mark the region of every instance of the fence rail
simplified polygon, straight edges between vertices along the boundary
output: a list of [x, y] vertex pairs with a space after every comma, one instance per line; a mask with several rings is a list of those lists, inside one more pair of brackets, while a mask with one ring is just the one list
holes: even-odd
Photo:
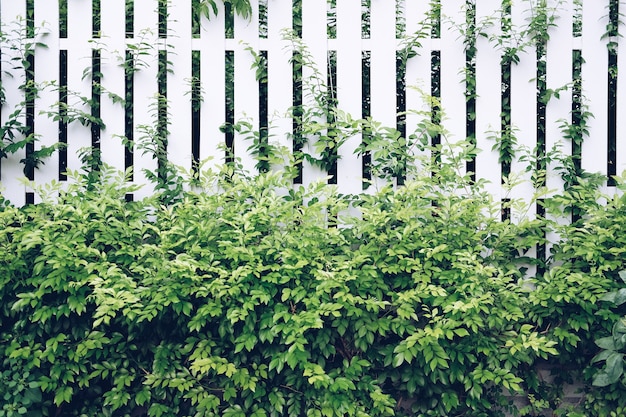
[[[559, 143], [565, 155], [573, 155], [583, 169], [604, 174], [610, 189], [613, 176], [626, 168], [623, 92], [626, 87], [623, 50], [617, 0], [502, 1], [486, 0], [395, 1], [383, 0], [253, 0], [250, 19], [237, 16], [218, 1], [218, 15], [196, 17], [197, 0], [59, 0], [1, 0], [2, 140], [0, 179], [4, 195], [19, 206], [38, 199], [20, 179], [25, 176], [37, 183], [66, 180], [65, 170], [81, 168], [81, 148], [98, 149], [102, 161], [120, 169], [133, 168], [133, 183], [147, 183], [144, 170], [158, 171], [158, 160], [138, 147], [142, 137], [161, 128], [168, 160], [189, 170], [199, 160], [224, 161], [231, 150], [247, 170], [256, 169], [245, 134], [222, 128], [245, 118], [261, 136], [269, 128], [269, 140], [294, 150], [294, 129], [299, 128], [288, 110], [308, 102], [312, 85], [306, 81], [318, 77], [336, 91], [337, 107], [357, 118], [370, 117], [409, 136], [433, 109], [423, 96], [436, 96], [446, 116], [440, 122], [451, 141], [470, 139], [482, 150], [466, 168], [489, 182], [490, 192], [503, 199], [502, 177], [526, 170], [519, 149], [525, 147], [540, 157]], [[354, 152], [364, 139], [362, 133], [354, 133], [337, 149], [338, 158], [330, 173], [342, 193], [361, 193], [368, 168], [368, 158]], [[293, 64], [294, 42], [284, 35], [288, 28], [307, 46], [318, 72], [307, 66], [301, 69]], [[305, 161], [300, 181], [306, 184], [329, 173]], [[514, 188], [513, 194], [520, 197], [531, 195], [533, 186], [527, 181]], [[554, 171], [546, 178], [548, 188], [562, 188], [562, 179]], [[509, 158], [503, 157], [502, 147], [512, 138], [517, 142]], [[47, 157], [41, 152], [60, 143], [66, 145]], [[134, 197], [150, 192], [148, 186]], [[563, 132], [569, 126], [574, 138]]]

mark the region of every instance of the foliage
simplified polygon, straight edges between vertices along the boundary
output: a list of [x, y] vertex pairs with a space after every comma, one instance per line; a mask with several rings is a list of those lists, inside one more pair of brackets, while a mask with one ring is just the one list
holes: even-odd
[[[538, 360], [556, 354], [555, 343], [535, 330], [525, 315], [528, 298], [515, 254], [535, 244], [533, 221], [515, 225], [497, 221], [497, 207], [480, 187], [446, 169], [435, 179], [428, 168], [399, 191], [388, 187], [373, 195], [347, 199], [322, 182], [292, 190], [289, 177], [267, 172], [251, 179], [236, 171], [201, 171], [191, 191], [181, 191], [180, 199], [166, 207], [156, 197], [129, 203], [123, 197], [131, 191], [124, 175], [103, 166], [100, 177], [74, 174], [74, 184], [64, 191], [54, 186], [42, 191], [44, 203], [18, 208], [9, 206], [0, 213], [0, 268], [2, 385], [21, 388], [3, 405], [6, 415], [26, 408], [31, 415], [313, 415], [496, 415], [506, 404], [505, 391], [521, 391], [523, 370]], [[360, 207], [361, 217], [345, 216], [349, 205]], [[328, 227], [337, 213], [338, 227]]]
[[[623, 374], [624, 356], [623, 352], [626, 345], [626, 318], [622, 317], [614, 323], [610, 336], [599, 338], [595, 340], [596, 345], [603, 350], [593, 358], [591, 362], [605, 362], [604, 368], [594, 376], [593, 385], [603, 387], [614, 384], [620, 380]], [[603, 296], [601, 300], [610, 301], [618, 307], [626, 302], [626, 288], [622, 288], [617, 291], [610, 292]], [[626, 282], [626, 271], [620, 271], [619, 275], [622, 281]]]

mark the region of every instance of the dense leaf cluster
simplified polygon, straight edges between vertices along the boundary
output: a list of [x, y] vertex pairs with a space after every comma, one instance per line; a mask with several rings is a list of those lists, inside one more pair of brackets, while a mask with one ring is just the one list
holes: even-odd
[[[499, 220], [499, 208], [477, 183], [471, 187], [461, 178], [449, 181], [426, 174], [395, 190], [390, 187], [359, 197], [341, 196], [324, 183], [293, 189], [280, 174], [268, 173], [251, 178], [240, 175], [204, 175], [168, 206], [160, 205], [160, 196], [127, 203], [125, 176], [104, 169], [96, 182], [90, 175], [78, 176], [75, 184], [60, 193], [59, 199], [19, 208], [4, 204], [0, 216], [0, 415], [213, 416], [357, 415], [492, 416], [511, 410], [511, 394], [540, 396], [542, 384], [531, 370], [540, 362], [559, 354], [583, 360], [598, 352], [592, 340], [596, 331], [609, 330], [617, 314], [608, 308], [599, 311], [599, 297], [617, 285], [616, 272], [624, 268], [624, 247], [620, 232], [626, 212], [626, 199], [616, 198], [567, 229], [554, 249], [558, 263], [541, 277], [524, 283], [524, 254], [542, 240], [549, 223], [541, 219], [512, 222]], [[556, 207], [573, 202], [564, 195], [551, 203]]]

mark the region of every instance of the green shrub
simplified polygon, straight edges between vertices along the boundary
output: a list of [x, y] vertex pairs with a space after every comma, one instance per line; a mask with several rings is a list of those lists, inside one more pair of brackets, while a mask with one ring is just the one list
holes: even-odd
[[386, 188], [371, 196], [346, 197], [324, 183], [293, 189], [280, 174], [270, 173], [251, 178], [238, 174], [205, 174], [171, 206], [159, 205], [159, 196], [135, 202], [124, 201], [129, 190], [123, 175], [104, 168], [97, 181], [85, 174], [60, 195], [59, 200], [18, 208], [10, 206], [0, 213], [1, 325], [1, 391], [12, 393], [2, 399], [1, 416], [106, 415], [194, 416], [371, 415], [493, 416], [511, 407], [505, 394], [522, 392], [524, 373], [537, 359], [555, 355], [554, 342], [537, 332], [527, 316], [529, 290], [521, 284], [520, 254], [536, 243], [537, 222], [503, 223], [494, 214], [500, 210], [478, 186], [465, 188], [467, 179], [417, 177], [398, 190]]

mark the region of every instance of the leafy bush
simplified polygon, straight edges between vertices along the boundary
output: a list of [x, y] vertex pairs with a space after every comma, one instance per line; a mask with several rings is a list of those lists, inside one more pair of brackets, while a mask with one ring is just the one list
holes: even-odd
[[124, 201], [129, 189], [123, 175], [104, 168], [96, 183], [91, 175], [77, 176], [75, 182], [55, 200], [19, 208], [9, 206], [0, 213], [1, 323], [1, 392], [12, 393], [2, 398], [1, 416], [102, 415], [199, 416], [360, 415], [496, 415], [510, 408], [507, 395], [523, 391], [523, 373], [538, 359], [556, 355], [555, 342], [538, 333], [526, 314], [529, 300], [516, 255], [535, 244], [536, 222], [500, 222], [493, 213], [500, 211], [479, 186], [467, 187], [467, 178], [432, 178], [430, 173], [415, 178], [398, 191], [387, 187], [375, 194], [358, 198], [338, 195], [333, 188], [321, 183], [293, 189], [281, 174], [269, 173], [252, 178], [236, 173], [205, 173], [170, 206], [159, 205], [159, 196], [135, 202]]

